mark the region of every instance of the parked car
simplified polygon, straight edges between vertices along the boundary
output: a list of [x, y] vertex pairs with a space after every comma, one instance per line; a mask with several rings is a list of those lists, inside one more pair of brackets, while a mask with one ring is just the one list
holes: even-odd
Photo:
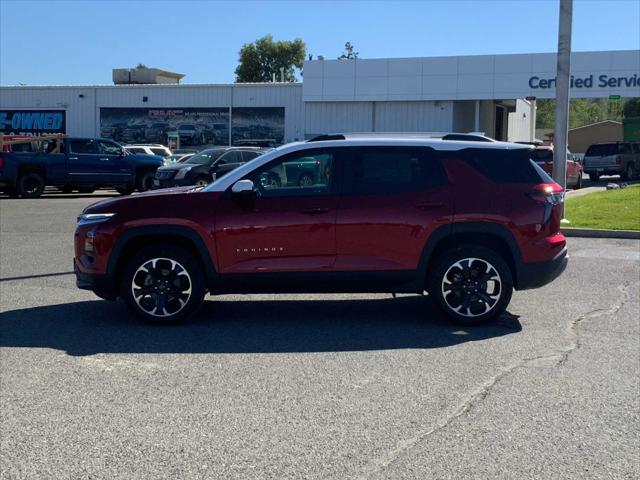
[[165, 157], [164, 163], [163, 165], [165, 166], [177, 163], [186, 161], [194, 155], [196, 154], [194, 153], [188, 153], [184, 154], [174, 154], [167, 157]]
[[640, 174], [640, 143], [636, 142], [608, 142], [595, 144], [590, 146], [585, 153], [584, 160], [584, 171], [588, 174], [591, 181], [598, 181], [601, 175], [620, 175], [623, 180], [629, 180]]
[[166, 158], [172, 155], [171, 150], [167, 147], [163, 145], [159, 144], [128, 144], [123, 146], [132, 153], [142, 153], [150, 155], [157, 155]]
[[[567, 186], [576, 189], [582, 188], [583, 167], [581, 163], [575, 160], [573, 156], [569, 150], [567, 150], [566, 171], [566, 178]], [[531, 157], [550, 177], [553, 172], [554, 155], [553, 146], [536, 146], [531, 153]]]
[[145, 141], [145, 133], [146, 125], [142, 124], [134, 124], [132, 125], [127, 125], [122, 131], [121, 136], [121, 140], [126, 143], [137, 143]]
[[164, 166], [157, 170], [154, 180], [154, 188], [163, 188], [190, 185], [205, 186], [211, 182], [217, 169], [221, 165], [232, 165], [236, 167], [260, 155], [262, 149], [246, 147], [241, 148], [233, 147], [216, 147], [210, 149], [206, 149], [192, 156], [184, 161]]
[[182, 124], [178, 126], [177, 130], [181, 143], [185, 144], [196, 145], [202, 145], [206, 143], [206, 138], [204, 132], [204, 128], [198, 125], [192, 124]]
[[[482, 324], [502, 314], [509, 304], [513, 289], [523, 290], [543, 286], [561, 274], [568, 262], [565, 238], [559, 229], [564, 192], [530, 157], [531, 147], [505, 143], [333, 135], [283, 146], [242, 165], [206, 188], [185, 187], [151, 192], [127, 198], [106, 200], [88, 207], [79, 215], [75, 236], [75, 270], [78, 286], [111, 300], [121, 296], [133, 313], [148, 321], [172, 323], [193, 314], [207, 293], [346, 292], [427, 293], [450, 319], [466, 325]], [[261, 184], [264, 173], [283, 174], [287, 164], [304, 163], [313, 158], [325, 167], [312, 184], [298, 185], [282, 180], [278, 186]]]
[[[162, 157], [151, 155], [130, 154], [119, 144], [109, 139], [95, 138], [67, 138], [58, 146], [49, 145], [48, 151], [0, 153], [0, 188], [26, 198], [33, 198], [41, 195], [46, 185], [54, 186], [66, 191], [75, 190], [90, 192], [99, 187], [107, 187], [116, 188], [122, 194], [132, 193], [135, 188], [141, 191], [151, 188], [155, 171], [164, 162]], [[52, 150], [60, 152], [55, 154]]]

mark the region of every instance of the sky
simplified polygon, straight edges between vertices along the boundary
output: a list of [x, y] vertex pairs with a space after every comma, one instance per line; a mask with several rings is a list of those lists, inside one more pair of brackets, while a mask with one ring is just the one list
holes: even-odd
[[[350, 41], [361, 58], [374, 58], [548, 52], [557, 51], [558, 0], [451, 1], [234, 1], [149, 0], [143, 1], [96, 0], [58, 1], [0, 0], [0, 85], [81, 85], [112, 84], [111, 69], [133, 67], [139, 63], [187, 74], [182, 83], [233, 83], [240, 47], [270, 33], [277, 40], [289, 40], [299, 37], [307, 44], [307, 53], [336, 59], [343, 51], [345, 42]], [[640, 0], [574, 0], [572, 51], [640, 49]]]

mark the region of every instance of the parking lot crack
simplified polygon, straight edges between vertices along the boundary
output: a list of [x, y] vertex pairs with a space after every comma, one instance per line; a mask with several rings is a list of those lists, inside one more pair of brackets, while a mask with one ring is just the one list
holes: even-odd
[[433, 427], [400, 441], [394, 448], [377, 458], [365, 469], [359, 477], [361, 479], [367, 479], [378, 473], [382, 472], [398, 459], [403, 453], [410, 450], [423, 440], [436, 433], [446, 428], [460, 417], [469, 412], [487, 398], [491, 391], [500, 381], [519, 368], [546, 366], [560, 367], [566, 363], [571, 353], [581, 346], [578, 330], [579, 324], [585, 320], [618, 313], [630, 299], [630, 285], [622, 285], [618, 287], [620, 291], [620, 300], [608, 308], [598, 308], [581, 315], [568, 323], [566, 329], [571, 342], [563, 349], [545, 353], [538, 356], [525, 358], [505, 367], [469, 394], [464, 401], [457, 405], [453, 412]]

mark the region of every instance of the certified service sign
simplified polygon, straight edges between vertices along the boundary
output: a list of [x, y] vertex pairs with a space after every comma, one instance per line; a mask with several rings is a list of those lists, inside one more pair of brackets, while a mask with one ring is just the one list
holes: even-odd
[[63, 110], [0, 110], [0, 132], [6, 135], [33, 135], [59, 133], [66, 133], [66, 112]]

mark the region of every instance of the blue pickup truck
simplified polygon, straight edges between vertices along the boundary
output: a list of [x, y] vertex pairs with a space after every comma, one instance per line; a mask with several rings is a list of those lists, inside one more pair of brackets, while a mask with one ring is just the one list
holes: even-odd
[[136, 190], [143, 191], [152, 188], [155, 170], [163, 164], [163, 158], [159, 156], [140, 154], [132, 154], [119, 144], [109, 139], [95, 138], [65, 138], [51, 142], [45, 142], [42, 151], [30, 152], [0, 152], [0, 190], [26, 198], [35, 198], [43, 193], [45, 186], [54, 186], [64, 191], [78, 190], [83, 193], [88, 193], [100, 187], [114, 188], [122, 194], [128, 194]]

